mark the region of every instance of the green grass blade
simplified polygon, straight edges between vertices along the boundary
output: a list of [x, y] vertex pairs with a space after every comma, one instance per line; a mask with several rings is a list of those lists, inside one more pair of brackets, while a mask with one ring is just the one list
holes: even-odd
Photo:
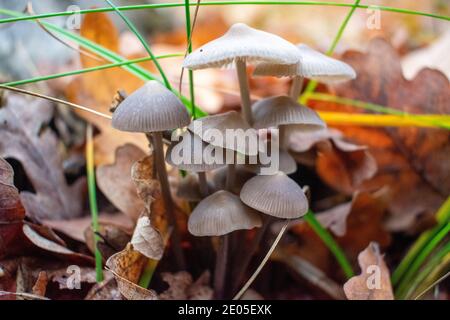
[[94, 234], [95, 262], [96, 277], [96, 281], [99, 282], [103, 281], [103, 268], [102, 264], [103, 262], [101, 253], [98, 248], [98, 242], [100, 241], [100, 237], [98, 235], [99, 230], [98, 215], [97, 201], [96, 192], [96, 186], [94, 164], [94, 151], [93, 134], [93, 130], [92, 125], [88, 124], [86, 131], [86, 160], [87, 174], [88, 188], [90, 209], [91, 213], [92, 225], [92, 230]]
[[394, 286], [397, 286], [409, 269], [413, 262], [424, 248], [432, 239], [436, 237], [439, 232], [450, 222], [450, 196], [444, 203], [440, 208], [436, 214], [436, 218], [439, 224], [433, 228], [422, 233], [420, 237], [416, 240], [400, 263], [395, 270], [392, 275], [391, 281]]
[[126, 24], [128, 27], [138, 39], [144, 47], [147, 52], [152, 59], [152, 60], [161, 76], [166, 87], [170, 90], [172, 89], [170, 83], [167, 78], [161, 66], [147, 43], [143, 37], [138, 31], [134, 25], [110, 0], [105, 0], [115, 11], [122, 19]]
[[[297, 6], [295, 5], [311, 6], [334, 7], [354, 7], [353, 4], [325, 1], [243, 1], [205, 1], [200, 4], [202, 6], [215, 6], [238, 5], [267, 5], [271, 6], [276, 5], [281, 6], [286, 5]], [[421, 16], [448, 21], [450, 21], [450, 17], [431, 13], [412, 10], [387, 6], [378, 6], [377, 4], [376, 8], [382, 11], [404, 14]], [[40, 14], [29, 16], [24, 16], [1, 19], [0, 24], [4, 23], [8, 23], [38, 19], [43, 19], [64, 16], [69, 16], [74, 13], [70, 11], [66, 11], [64, 12], [56, 12]], [[139, 5], [120, 6], [116, 8], [122, 11], [135, 10], [171, 8], [184, 6], [184, 2], [175, 2], [173, 3], [143, 4]], [[109, 12], [115, 10], [112, 8], [95, 8], [93, 9], [83, 9], [78, 12], [82, 14], [97, 12]], [[372, 7], [369, 5], [362, 5], [360, 4], [355, 7], [361, 9], [366, 9]], [[190, 3], [190, 6], [194, 6], [197, 4]]]
[[[185, 23], [186, 31], [187, 45], [187, 49], [188, 53], [192, 53], [192, 41], [191, 36], [192, 38], [191, 29], [191, 22], [190, 7], [189, 0], [185, 0], [184, 6], [185, 8]], [[188, 72], [189, 87], [190, 97], [192, 104], [193, 105], [195, 105], [194, 78], [193, 73], [193, 71], [189, 69]], [[192, 115], [194, 119], [196, 119], [196, 115], [194, 107], [192, 110]], [[180, 81], [182, 81], [181, 78]]]
[[[123, 66], [128, 65], [135, 64], [148, 61], [153, 59], [150, 57], [142, 57], [144, 58], [133, 59], [115, 63], [107, 64], [99, 66], [71, 71], [53, 74], [14, 81], [0, 84], [2, 85], [11, 86], [15, 86], [44, 81], [50, 80], [58, 78], [76, 75], [103, 70], [111, 68]], [[180, 57], [185, 56], [179, 52], [174, 54], [169, 54], [156, 56], [156, 59], [163, 59], [167, 58]]]
[[303, 217], [309, 225], [320, 238], [332, 253], [335, 257], [345, 274], [348, 279], [354, 276], [354, 272], [349, 261], [347, 259], [343, 251], [334, 239], [332, 235], [324, 228], [316, 218], [313, 212], [310, 209], [304, 217]]
[[[348, 14], [347, 14], [338, 31], [330, 47], [329, 48], [326, 53], [328, 55], [332, 55], [345, 30], [352, 16], [360, 2], [360, 0], [356, 0]], [[301, 103], [305, 104], [307, 103], [309, 94], [313, 92], [316, 88], [318, 84], [317, 80], [313, 80], [308, 82], [308, 84], [303, 94], [301, 95], [300, 100]]]

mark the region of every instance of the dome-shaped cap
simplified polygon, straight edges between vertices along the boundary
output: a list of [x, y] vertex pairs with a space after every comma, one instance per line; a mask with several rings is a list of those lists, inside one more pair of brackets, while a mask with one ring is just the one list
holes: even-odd
[[117, 108], [114, 112], [112, 118], [112, 126], [117, 129], [122, 131], [139, 132], [158, 132], [187, 126], [190, 122], [190, 117], [185, 107], [177, 96], [157, 81], [152, 80], [146, 83], [127, 97]]
[[280, 64], [288, 64], [295, 69], [295, 64], [299, 61], [297, 49], [294, 45], [278, 36], [273, 34], [252, 28], [242, 23], [236, 23], [222, 36], [202, 46], [187, 56], [182, 66], [189, 69], [203, 69], [213, 67], [220, 67], [228, 65], [239, 59], [249, 62], [257, 61], [262, 63], [262, 61]]
[[209, 196], [200, 202], [190, 215], [188, 222], [188, 229], [190, 233], [196, 236], [219, 236], [227, 234], [236, 230], [249, 229], [256, 227], [260, 227], [262, 223], [261, 219], [257, 212], [243, 204], [239, 197], [227, 191], [221, 190]]
[[[242, 188], [246, 181], [247, 181], [255, 175], [254, 173], [246, 169], [245, 169], [243, 165], [237, 165], [236, 170], [235, 179], [232, 188], [231, 192], [238, 194]], [[221, 190], [226, 188], [227, 172], [229, 168], [225, 167], [214, 171], [214, 174], [212, 180], [216, 191], [217, 190]]]
[[[288, 175], [293, 173], [297, 171], [297, 163], [293, 156], [285, 149], [279, 149], [278, 157], [278, 168], [274, 168], [274, 170], [283, 172]], [[257, 164], [245, 164], [243, 167], [247, 170], [254, 173], [259, 174], [264, 167], [269, 168], [271, 167], [271, 163], [265, 165]]]
[[[258, 138], [256, 130], [252, 129], [239, 113], [235, 111], [228, 112], [201, 118], [194, 121], [188, 126], [188, 129], [204, 141], [215, 146], [236, 151], [243, 154], [250, 155], [256, 155], [258, 151], [257, 148], [257, 144], [251, 142], [259, 140]], [[216, 137], [217, 133], [220, 137]]]
[[305, 130], [318, 130], [326, 127], [326, 125], [315, 111], [298, 103], [290, 97], [286, 96], [277, 96], [259, 100], [253, 104], [252, 109], [254, 117], [254, 127], [258, 129], [273, 127], [276, 127], [280, 125], [297, 125]]
[[200, 139], [200, 137], [187, 130], [181, 134], [178, 141], [173, 141], [167, 150], [165, 160], [171, 165], [183, 170], [195, 172], [203, 172], [220, 168], [226, 165], [225, 158], [225, 151], [221, 148], [208, 144]]
[[304, 44], [300, 44], [297, 46], [298, 50], [298, 58], [300, 59], [300, 63], [294, 68], [285, 65], [269, 63], [264, 62], [257, 65], [254, 72], [255, 76], [299, 76], [321, 81], [319, 82], [330, 83], [344, 81], [354, 79], [356, 76], [354, 69], [349, 65], [341, 61], [329, 57], [315, 50]]
[[281, 172], [273, 175], [262, 175], [256, 176], [246, 182], [240, 193], [240, 197], [243, 202], [256, 210], [278, 218], [289, 219], [298, 218], [306, 214], [308, 207], [308, 201], [305, 195], [299, 185], [285, 174]]

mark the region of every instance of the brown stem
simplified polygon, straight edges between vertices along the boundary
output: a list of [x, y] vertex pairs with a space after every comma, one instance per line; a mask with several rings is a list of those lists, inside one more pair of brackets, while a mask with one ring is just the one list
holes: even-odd
[[237, 75], [238, 77], [240, 91], [242, 107], [244, 118], [251, 127], [253, 124], [253, 120], [251, 108], [251, 104], [249, 87], [246, 68], [246, 64], [245, 60], [238, 59], [236, 62]]
[[256, 233], [254, 237], [251, 241], [248, 250], [242, 250], [241, 253], [246, 253], [242, 256], [238, 260], [235, 266], [235, 271], [233, 275], [232, 294], [234, 294], [238, 289], [252, 258], [256, 252], [263, 237], [269, 225], [272, 220], [271, 217], [265, 217], [261, 228], [257, 229]]
[[237, 155], [235, 151], [233, 151], [233, 162], [229, 164], [228, 163], [227, 170], [226, 181], [225, 186], [225, 190], [232, 192], [232, 191], [234, 187], [236, 175], [236, 159]]
[[229, 239], [228, 235], [224, 235], [219, 238], [220, 243], [218, 248], [216, 260], [216, 264], [214, 278], [214, 299], [223, 299], [224, 297], [225, 282], [226, 276], [227, 265], [228, 255], [228, 249]]
[[207, 197], [209, 194], [208, 184], [207, 182], [206, 173], [204, 172], [198, 172], [198, 176], [200, 193], [202, 197]]
[[172, 198], [165, 164], [162, 134], [161, 132], [155, 132], [151, 135], [153, 136], [154, 161], [159, 180], [160, 180], [162, 195], [166, 206], [168, 217], [169, 222], [173, 229], [172, 237], [173, 243], [173, 247], [175, 258], [180, 269], [185, 270], [185, 262], [181, 244], [180, 232], [179, 231]]

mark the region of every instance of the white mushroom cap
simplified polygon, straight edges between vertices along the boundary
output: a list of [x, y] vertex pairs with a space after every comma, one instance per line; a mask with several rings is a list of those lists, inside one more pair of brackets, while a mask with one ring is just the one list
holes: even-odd
[[117, 108], [114, 112], [112, 118], [112, 126], [117, 129], [122, 131], [139, 132], [158, 132], [183, 127], [188, 125], [190, 121], [190, 117], [185, 107], [177, 96], [157, 81], [152, 80], [146, 83], [127, 97]]
[[272, 216], [285, 219], [292, 219], [302, 217], [308, 210], [308, 201], [304, 193], [298, 184], [284, 173], [280, 172], [274, 175], [262, 175], [256, 176], [246, 182], [241, 191], [240, 196], [241, 200], [250, 207], [254, 209]]
[[[293, 156], [285, 149], [279, 149], [278, 168], [273, 168], [275, 170], [283, 172], [288, 175], [293, 173], [297, 171], [297, 163]], [[260, 173], [262, 168], [270, 168], [271, 163], [263, 165], [259, 164], [246, 164], [242, 167], [251, 172], [258, 174]]]
[[278, 36], [273, 34], [252, 28], [242, 23], [236, 23], [222, 36], [202, 46], [187, 56], [183, 63], [183, 67], [194, 70], [215, 67], [221, 67], [226, 66], [239, 59], [249, 62], [265, 62], [291, 65], [291, 69], [295, 69], [295, 64], [299, 61], [297, 49], [294, 45]]
[[254, 76], [275, 76], [279, 77], [284, 76], [299, 76], [312, 79], [326, 83], [332, 83], [354, 79], [356, 76], [354, 69], [349, 65], [341, 61], [329, 57], [315, 50], [304, 44], [300, 44], [297, 46], [298, 50], [298, 58], [300, 59], [300, 63], [294, 68], [285, 65], [269, 63], [264, 62], [257, 65], [254, 72]]
[[254, 117], [254, 127], [258, 129], [264, 128], [275, 127], [282, 125], [295, 125], [304, 130], [318, 130], [326, 127], [326, 125], [315, 111], [298, 103], [290, 97], [286, 96], [277, 96], [260, 100], [253, 104], [252, 109]]
[[243, 204], [239, 197], [227, 191], [221, 190], [209, 196], [200, 202], [190, 215], [188, 222], [188, 229], [190, 233], [196, 236], [221, 236], [227, 234], [236, 230], [249, 229], [256, 227], [260, 227], [262, 223], [261, 219], [257, 212]]
[[[210, 144], [221, 148], [233, 150], [246, 155], [256, 155], [258, 151], [257, 149], [257, 145], [251, 145], [250, 141], [258, 141], [257, 132], [249, 126], [238, 112], [234, 111], [233, 111], [205, 117], [193, 121], [188, 127], [189, 130], [206, 142]], [[217, 134], [222, 138], [217, 140]]]
[[172, 142], [166, 153], [166, 161], [171, 165], [183, 170], [195, 172], [204, 172], [220, 168], [226, 165], [225, 158], [225, 152], [222, 148], [210, 145], [200, 139], [200, 137], [187, 130], [179, 136], [179, 141]]

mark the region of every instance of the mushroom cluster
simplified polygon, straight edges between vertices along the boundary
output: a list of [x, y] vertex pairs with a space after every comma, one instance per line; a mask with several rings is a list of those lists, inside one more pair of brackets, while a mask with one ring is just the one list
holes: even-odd
[[[269, 223], [277, 219], [298, 219], [308, 212], [308, 201], [301, 187], [287, 175], [297, 171], [296, 162], [285, 147], [287, 136], [293, 131], [309, 131], [325, 129], [325, 124], [315, 111], [297, 102], [304, 78], [327, 82], [347, 80], [355, 77], [355, 73], [351, 67], [344, 63], [326, 56], [302, 44], [297, 46], [273, 34], [254, 29], [242, 23], [236, 23], [224, 35], [200, 47], [185, 58], [183, 67], [193, 70], [230, 66], [235, 67], [240, 90], [242, 113], [232, 111], [192, 120], [178, 97], [157, 81], [149, 81], [119, 104], [113, 115], [113, 126], [120, 130], [145, 133], [151, 142], [158, 177], [160, 181], [169, 221], [174, 228], [172, 245], [182, 267], [183, 260], [179, 234], [173, 209], [173, 202], [168, 182], [165, 162], [188, 173], [179, 184], [177, 195], [194, 203], [195, 207], [189, 217], [187, 228], [192, 235], [199, 237], [213, 237], [218, 240], [216, 264], [214, 275], [215, 298], [221, 299], [235, 292], [248, 266], [254, 252], [250, 249], [246, 253], [246, 244], [242, 242], [242, 231], [258, 228], [249, 247], [256, 248]], [[253, 64], [255, 68], [254, 75], [286, 76], [294, 78], [290, 94], [263, 99], [251, 104], [246, 64]], [[164, 157], [162, 131], [174, 130], [171, 142]], [[276, 155], [278, 167], [267, 170], [268, 163], [263, 163], [262, 158], [271, 159]], [[267, 143], [261, 144], [261, 132], [267, 133]], [[227, 277], [234, 274], [233, 283], [227, 282]]]

